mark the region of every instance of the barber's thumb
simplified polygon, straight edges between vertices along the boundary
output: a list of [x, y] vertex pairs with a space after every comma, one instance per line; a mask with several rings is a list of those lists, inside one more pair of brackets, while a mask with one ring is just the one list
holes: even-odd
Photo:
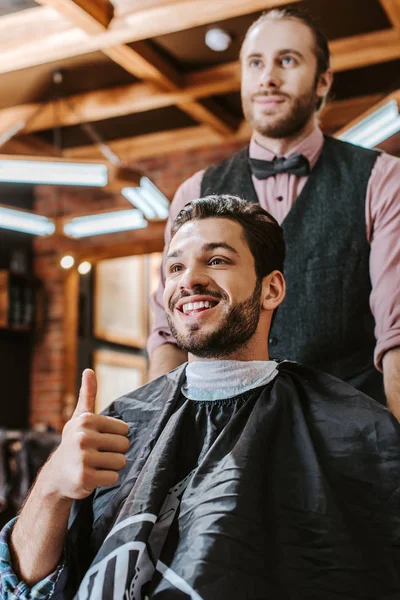
[[84, 369], [82, 376], [81, 386], [78, 400], [73, 416], [74, 417], [78, 416], [83, 413], [86, 412], [94, 413], [95, 409], [95, 402], [97, 390], [97, 383], [95, 374], [93, 370], [89, 369]]

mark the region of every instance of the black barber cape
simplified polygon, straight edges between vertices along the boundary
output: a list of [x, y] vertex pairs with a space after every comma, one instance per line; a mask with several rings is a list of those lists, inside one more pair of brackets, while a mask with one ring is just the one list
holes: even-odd
[[355, 389], [333, 377], [295, 363], [284, 362], [279, 365], [279, 375], [269, 384], [228, 400], [200, 402], [185, 399], [180, 390], [185, 378], [185, 365], [112, 403], [105, 414], [125, 420], [130, 425], [128, 463], [114, 488], [99, 488], [90, 498], [74, 505], [65, 551], [66, 566], [53, 598], [75, 598], [81, 600], [281, 600], [389, 600], [400, 599], [400, 425], [387, 409]]

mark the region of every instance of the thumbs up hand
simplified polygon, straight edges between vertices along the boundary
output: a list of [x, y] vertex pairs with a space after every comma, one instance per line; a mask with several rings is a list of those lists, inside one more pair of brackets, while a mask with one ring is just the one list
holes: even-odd
[[63, 429], [61, 444], [53, 454], [42, 470], [41, 476], [46, 482], [46, 491], [65, 499], [82, 499], [90, 495], [94, 489], [100, 486], [111, 486], [116, 484], [118, 480], [118, 473], [126, 464], [125, 454], [129, 448], [129, 441], [127, 437], [129, 429], [127, 423], [111, 417], [95, 414], [94, 410], [97, 387], [96, 377], [92, 370], [87, 369], [83, 372], [82, 381], [78, 402], [74, 413]]

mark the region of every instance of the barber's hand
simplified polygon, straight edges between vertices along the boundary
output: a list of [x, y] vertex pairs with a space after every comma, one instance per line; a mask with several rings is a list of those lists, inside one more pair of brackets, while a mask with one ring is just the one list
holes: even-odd
[[129, 441], [127, 437], [129, 429], [127, 423], [114, 418], [95, 414], [94, 410], [97, 388], [96, 377], [92, 370], [87, 369], [83, 372], [82, 381], [78, 402], [74, 414], [63, 430], [61, 443], [44, 468], [41, 474], [42, 482], [45, 478], [47, 492], [51, 492], [64, 499], [82, 499], [90, 495], [94, 489], [100, 486], [112, 486], [118, 482], [118, 473], [126, 464], [125, 454], [129, 448]]

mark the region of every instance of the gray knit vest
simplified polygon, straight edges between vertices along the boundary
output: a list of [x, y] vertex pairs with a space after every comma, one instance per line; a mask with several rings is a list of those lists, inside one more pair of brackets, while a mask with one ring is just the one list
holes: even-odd
[[[366, 238], [365, 201], [368, 183], [378, 152], [361, 148], [326, 136], [321, 154], [302, 191], [282, 224], [286, 244], [285, 277], [287, 285], [287, 296], [277, 312], [269, 338], [270, 354], [277, 359], [290, 359], [318, 368], [348, 382], [381, 402], [385, 402], [382, 376], [373, 365], [373, 353], [375, 345], [374, 322], [369, 305], [371, 286], [369, 271], [370, 247]], [[217, 194], [233, 194], [252, 202], [258, 202], [248, 162], [248, 147], [226, 160], [209, 168], [203, 176], [200, 195]]]

